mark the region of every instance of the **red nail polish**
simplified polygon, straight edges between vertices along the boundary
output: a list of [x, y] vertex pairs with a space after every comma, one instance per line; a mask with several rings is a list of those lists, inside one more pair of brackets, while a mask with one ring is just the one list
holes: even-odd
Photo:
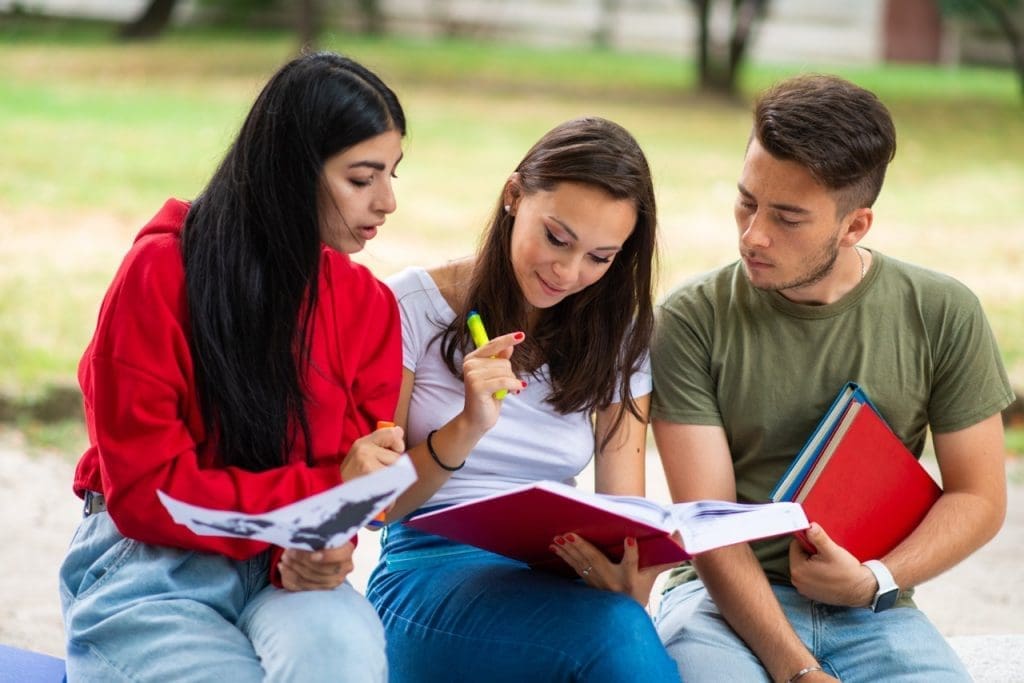
[[564, 545], [566, 541], [563, 537], [556, 537], [555, 541], [560, 545]]
[[527, 382], [521, 380], [522, 387], [525, 388], [528, 386]]
[[549, 548], [550, 551], [557, 554], [557, 550], [556, 546], [552, 545], [550, 545]]
[[636, 541], [634, 538], [630, 537], [626, 539], [626, 541], [627, 545], [632, 547], [636, 545]]
[[525, 336], [525, 334], [521, 331], [514, 334], [514, 338], [517, 342], [518, 341], [522, 340]]
[[576, 539], [575, 539], [574, 535], [570, 534], [569, 533], [566, 537], [566, 538], [570, 543], [574, 543]]

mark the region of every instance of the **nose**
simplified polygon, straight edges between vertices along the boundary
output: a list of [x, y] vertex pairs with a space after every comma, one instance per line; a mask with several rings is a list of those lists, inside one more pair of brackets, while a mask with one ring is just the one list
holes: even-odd
[[374, 209], [385, 214], [393, 213], [396, 209], [397, 204], [390, 177], [384, 182], [378, 184], [378, 192], [374, 200]]
[[768, 232], [765, 228], [764, 221], [761, 210], [745, 217], [745, 221], [738, 220], [741, 235], [740, 239], [742, 244], [749, 248], [766, 248], [770, 246], [771, 241]]
[[556, 259], [552, 265], [552, 269], [553, 273], [557, 279], [557, 283], [560, 287], [567, 288], [576, 283], [579, 277], [581, 257], [574, 255], [568, 255], [560, 259]]

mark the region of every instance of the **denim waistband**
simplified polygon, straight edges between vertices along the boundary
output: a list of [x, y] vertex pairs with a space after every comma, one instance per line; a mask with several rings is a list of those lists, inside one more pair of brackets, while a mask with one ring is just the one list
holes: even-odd
[[470, 560], [475, 561], [520, 563], [500, 555], [442, 537], [417, 530], [400, 522], [396, 522], [385, 526], [381, 540], [381, 559], [389, 570], [397, 570], [428, 566], [449, 562]]

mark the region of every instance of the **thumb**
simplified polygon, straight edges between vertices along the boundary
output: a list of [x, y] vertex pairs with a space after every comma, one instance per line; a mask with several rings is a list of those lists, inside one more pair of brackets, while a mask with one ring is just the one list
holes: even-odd
[[805, 533], [808, 541], [813, 545], [821, 559], [826, 560], [830, 559], [838, 547], [821, 526], [817, 523], [813, 521]]
[[631, 573], [636, 573], [639, 559], [637, 540], [633, 537], [628, 537], [624, 539], [623, 546], [624, 550], [622, 559], [620, 565]]

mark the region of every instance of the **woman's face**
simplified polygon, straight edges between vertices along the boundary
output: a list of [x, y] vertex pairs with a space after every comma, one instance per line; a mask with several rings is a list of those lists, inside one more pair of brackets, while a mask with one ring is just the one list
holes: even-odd
[[[514, 219], [511, 241], [512, 266], [520, 289], [529, 304], [538, 309], [548, 308], [591, 285], [604, 275], [634, 229], [637, 219], [637, 211], [632, 200], [613, 198], [600, 188], [575, 182], [562, 182], [551, 191], [541, 191], [519, 196], [509, 202]], [[510, 198], [514, 193], [507, 187], [505, 197]]]
[[378, 228], [385, 222], [386, 216], [395, 210], [397, 204], [391, 187], [397, 165], [402, 160], [401, 135], [396, 131], [387, 131], [348, 148], [328, 158], [324, 164], [322, 175], [323, 182], [319, 194], [320, 236], [325, 244], [339, 252], [349, 254], [361, 251], [367, 241], [375, 237]]

